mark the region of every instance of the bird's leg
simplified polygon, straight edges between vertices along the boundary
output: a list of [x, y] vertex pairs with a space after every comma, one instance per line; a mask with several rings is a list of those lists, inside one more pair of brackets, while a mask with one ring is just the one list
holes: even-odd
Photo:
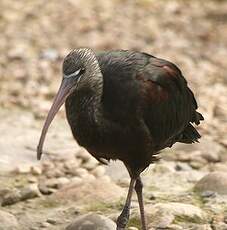
[[139, 204], [141, 219], [142, 226], [142, 230], [147, 230], [146, 223], [145, 213], [144, 209], [143, 196], [142, 192], [143, 186], [143, 184], [141, 180], [140, 176], [139, 176], [136, 181], [135, 187], [135, 191], [136, 191]]
[[130, 213], [131, 200], [134, 187], [136, 179], [132, 178], [131, 179], [128, 192], [127, 198], [123, 209], [120, 215], [117, 220], [117, 230], [124, 230], [128, 222]]

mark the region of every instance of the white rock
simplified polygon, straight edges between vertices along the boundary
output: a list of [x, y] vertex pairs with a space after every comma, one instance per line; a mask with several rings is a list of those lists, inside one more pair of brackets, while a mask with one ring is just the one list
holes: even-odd
[[75, 174], [76, 176], [83, 177], [87, 176], [88, 172], [86, 169], [82, 168], [78, 168], [77, 170], [76, 168]]
[[71, 180], [72, 184], [77, 185], [83, 184], [82, 183], [83, 181], [81, 177], [75, 176], [76, 177], [72, 177]]
[[95, 176], [98, 177], [100, 177], [104, 175], [105, 173], [105, 167], [104, 167], [100, 165], [98, 166], [94, 169], [93, 169], [91, 173]]
[[31, 166], [30, 171], [33, 175], [41, 175], [42, 173], [42, 169], [40, 167], [36, 166]]
[[87, 170], [91, 170], [95, 168], [97, 166], [98, 162], [95, 158], [90, 158], [84, 165], [83, 163], [83, 167], [87, 169]]
[[58, 182], [57, 187], [60, 188], [69, 183], [70, 181], [68, 178], [64, 177], [59, 177], [61, 178], [57, 178], [57, 184]]
[[81, 148], [77, 153], [76, 156], [77, 158], [81, 158], [82, 160], [86, 162], [92, 158], [93, 158], [85, 149]]
[[77, 159], [72, 159], [74, 160], [66, 161], [63, 166], [66, 170], [71, 170], [73, 168], [74, 169], [79, 168], [80, 164], [81, 164], [81, 160]]

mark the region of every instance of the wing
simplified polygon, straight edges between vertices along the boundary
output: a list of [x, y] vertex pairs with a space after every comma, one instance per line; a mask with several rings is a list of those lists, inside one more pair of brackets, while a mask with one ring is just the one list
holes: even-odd
[[200, 137], [196, 130], [192, 127], [187, 128], [192, 121], [198, 125], [203, 116], [196, 112], [197, 104], [192, 92], [188, 87], [186, 81], [178, 67], [172, 63], [155, 57], [145, 53], [126, 51], [114, 51], [112, 52], [107, 52], [97, 55], [104, 78], [103, 96], [102, 101], [106, 115], [110, 120], [115, 121], [123, 126], [126, 124], [132, 124], [137, 119], [143, 119], [150, 131], [153, 140], [157, 147], [170, 146], [177, 141], [188, 143]]
[[140, 84], [140, 92], [142, 104], [144, 120], [149, 129], [157, 149], [161, 149], [165, 147], [170, 146], [177, 141], [180, 141], [186, 143], [190, 143], [197, 140], [200, 136], [193, 126], [189, 123], [194, 122], [199, 125], [199, 121], [203, 119], [202, 115], [196, 112], [197, 104], [192, 92], [188, 87], [186, 81], [178, 67], [172, 63], [165, 60], [156, 58], [151, 56], [149, 62], [141, 72], [137, 74], [136, 78]]
[[98, 58], [103, 76], [104, 82], [102, 102], [105, 109], [104, 111], [106, 116], [110, 120], [118, 122], [122, 125], [130, 123], [130, 120], [136, 119], [135, 114], [140, 100], [139, 89], [139, 85], [136, 79], [136, 74], [139, 70], [144, 68], [149, 59], [141, 53], [129, 51], [112, 51], [99, 54]]

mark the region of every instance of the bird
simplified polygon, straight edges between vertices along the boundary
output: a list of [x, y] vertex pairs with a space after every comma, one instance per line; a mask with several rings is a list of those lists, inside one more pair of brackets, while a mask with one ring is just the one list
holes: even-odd
[[118, 230], [125, 229], [129, 220], [131, 201], [134, 188], [137, 195], [139, 205], [142, 229], [147, 230], [147, 224], [143, 199], [143, 185], [140, 174], [151, 164], [155, 163], [159, 158], [159, 152], [164, 149], [170, 147], [177, 142], [189, 144], [199, 141], [201, 136], [195, 127], [205, 118], [197, 111], [198, 107], [195, 97], [181, 71], [176, 65], [171, 62], [144, 52], [125, 50], [95, 51], [90, 48], [78, 48], [73, 50], [64, 58], [62, 68], [62, 82], [45, 121], [37, 148], [37, 158], [40, 159], [43, 151], [43, 146], [47, 131], [51, 123], [61, 106], [65, 103], [66, 117], [73, 136], [80, 146], [84, 147], [88, 152], [102, 164], [106, 164], [111, 160], [119, 160], [123, 162], [130, 176], [130, 182], [126, 200], [123, 209], [116, 222]]

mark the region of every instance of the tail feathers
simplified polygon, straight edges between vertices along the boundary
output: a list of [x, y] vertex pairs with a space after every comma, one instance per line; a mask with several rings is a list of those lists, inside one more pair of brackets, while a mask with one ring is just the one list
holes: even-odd
[[[179, 137], [178, 142], [190, 144], [195, 142], [199, 142], [198, 139], [202, 137], [201, 136], [195, 128], [190, 124], [184, 129], [184, 130]], [[202, 117], [203, 118], [201, 114], [197, 113]]]

